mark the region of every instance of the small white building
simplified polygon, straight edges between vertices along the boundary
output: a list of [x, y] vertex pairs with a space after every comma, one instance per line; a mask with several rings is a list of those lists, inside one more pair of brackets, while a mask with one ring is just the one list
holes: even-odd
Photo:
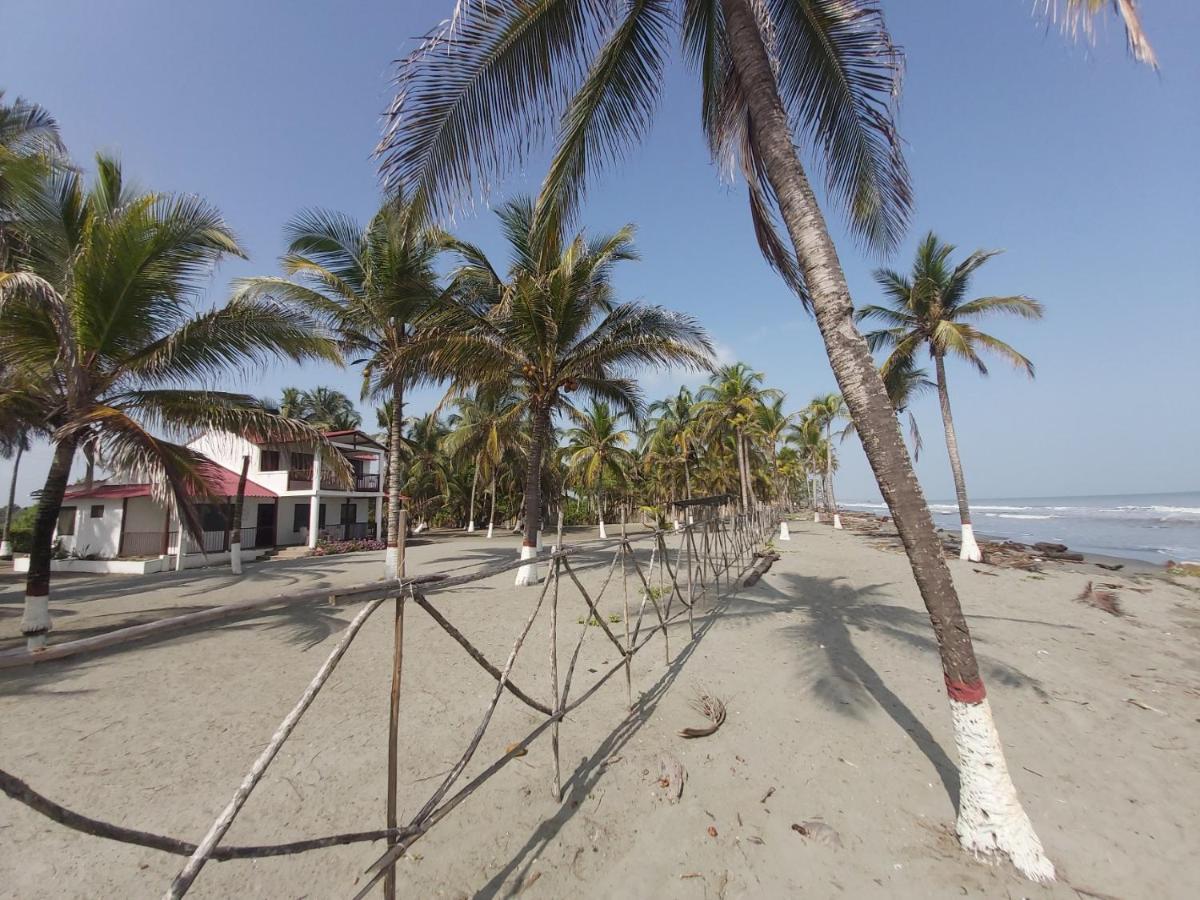
[[[319, 540], [378, 539], [382, 532], [385, 447], [363, 432], [351, 430], [325, 433], [326, 438], [347, 458], [355, 477], [349, 490], [322, 476], [321, 463], [311, 446], [259, 441], [226, 432], [207, 432], [188, 442], [188, 446], [213, 461], [203, 474], [218, 502], [201, 503], [197, 508], [205, 528], [201, 540], [182, 534], [183, 567], [209, 564], [229, 556], [230, 520], [244, 456], [250, 457], [242, 514], [242, 557], [255, 558], [271, 547], [316, 546]], [[181, 533], [179, 521], [154, 497], [151, 484], [111, 479], [85, 487], [67, 488], [55, 535], [60, 548], [76, 562], [108, 562], [91, 570], [148, 572], [177, 567]]]

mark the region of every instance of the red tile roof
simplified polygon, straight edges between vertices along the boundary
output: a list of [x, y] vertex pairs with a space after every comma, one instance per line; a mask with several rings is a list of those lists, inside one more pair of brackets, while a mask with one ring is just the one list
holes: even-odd
[[[90, 498], [99, 499], [120, 499], [142, 496], [150, 496], [153, 488], [148, 482], [135, 484], [95, 484], [90, 491], [82, 487], [69, 487], [64, 496], [65, 500]], [[239, 474], [215, 463], [209, 463], [199, 468], [213, 495], [223, 497], [236, 497]], [[278, 494], [247, 478], [244, 496], [252, 498], [275, 498]]]

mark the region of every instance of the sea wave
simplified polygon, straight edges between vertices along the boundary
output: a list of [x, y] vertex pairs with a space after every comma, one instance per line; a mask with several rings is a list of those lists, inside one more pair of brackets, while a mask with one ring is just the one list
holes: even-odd
[[1056, 519], [1061, 517], [1054, 515], [1025, 514], [1003, 513], [985, 513], [985, 516], [994, 518], [1013, 519], [1040, 520]]

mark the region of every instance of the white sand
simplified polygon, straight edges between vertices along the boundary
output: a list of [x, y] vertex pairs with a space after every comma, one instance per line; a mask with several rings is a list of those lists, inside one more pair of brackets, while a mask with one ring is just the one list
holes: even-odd
[[[565, 802], [550, 799], [549, 740], [542, 739], [420, 842], [398, 869], [403, 896], [658, 897], [714, 898], [722, 896], [1077, 897], [1067, 884], [1038, 888], [1005, 868], [980, 865], [958, 850], [952, 836], [954, 776], [949, 714], [931, 634], [903, 556], [864, 537], [797, 520], [780, 562], [762, 582], [724, 604], [689, 647], [686, 623], [673, 628], [670, 667], [657, 639], [633, 663], [638, 709], [626, 715], [623, 677], [614, 678], [561, 728]], [[1014, 780], [1062, 879], [1097, 896], [1190, 898], [1200, 895], [1200, 862], [1195, 853], [1200, 791], [1200, 593], [1153, 579], [1151, 593], [1119, 592], [1135, 618], [1120, 620], [1072, 602], [1090, 576], [1068, 571], [975, 573], [979, 565], [953, 561]], [[267, 615], [115, 653], [0, 675], [0, 765], [72, 809], [124, 824], [198, 841], [358, 607], [313, 606]], [[230, 843], [270, 842], [382, 826], [391, 617], [384, 609], [368, 624], [230, 832]], [[0, 797], [0, 895], [16, 897], [158, 897], [182, 858], [77, 834]], [[402, 720], [401, 814], [417, 810], [468, 739], [495, 685], [417, 608], [409, 612]], [[192, 890], [196, 897], [345, 897], [381, 846], [360, 844], [281, 859], [209, 863]], [[536, 600], [536, 589], [513, 590], [510, 572], [481, 587], [431, 600], [481, 646], [500, 659]], [[353, 582], [381, 562], [377, 556], [248, 566], [249, 589]], [[205, 589], [228, 580], [187, 575], [154, 591], [66, 604], [80, 617], [212, 602], [222, 597]], [[518, 539], [470, 537], [412, 549], [412, 565], [439, 569], [449, 560], [514, 555]], [[474, 774], [537, 721], [507, 695], [468, 774]], [[715, 736], [689, 741], [675, 736], [680, 726], [704, 724], [688, 706], [698, 684], [727, 699], [730, 718]], [[546, 697], [546, 623], [540, 621], [517, 667], [515, 681], [538, 697]], [[662, 753], [676, 754], [690, 773], [681, 802], [669, 803], [657, 783]], [[581, 690], [616, 653], [591, 627], [578, 676]], [[577, 634], [582, 601], [563, 591], [563, 645]], [[797, 834], [792, 823], [823, 821], [840, 835], [840, 846]], [[8, 628], [16, 594], [0, 594]], [[620, 610], [620, 593], [610, 590], [605, 610]], [[1106, 573], [1096, 580], [1130, 585], [1131, 579]]]

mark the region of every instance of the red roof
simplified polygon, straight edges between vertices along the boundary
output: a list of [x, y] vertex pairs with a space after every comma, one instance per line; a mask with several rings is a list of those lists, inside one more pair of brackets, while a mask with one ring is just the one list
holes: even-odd
[[[82, 487], [68, 488], [63, 499], [120, 499], [142, 496], [151, 496], [152, 486], [148, 483], [136, 484], [96, 484], [89, 491]], [[239, 474], [215, 463], [209, 463], [199, 468], [213, 495], [224, 497], [236, 497]], [[254, 498], [275, 498], [277, 494], [247, 478], [244, 496]]]

